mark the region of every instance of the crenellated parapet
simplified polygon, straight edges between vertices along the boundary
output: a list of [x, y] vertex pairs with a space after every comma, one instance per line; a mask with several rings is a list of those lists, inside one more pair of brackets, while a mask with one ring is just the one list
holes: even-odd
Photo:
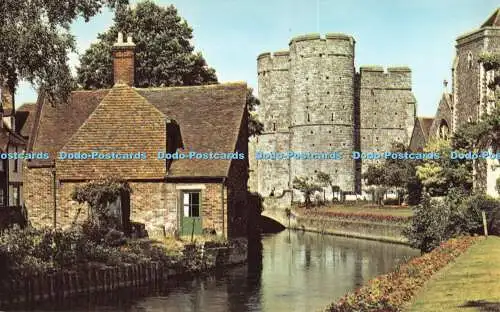
[[385, 71], [382, 66], [361, 66], [360, 70], [361, 88], [390, 89], [412, 90], [412, 81], [411, 77], [412, 73], [410, 67], [388, 67]]

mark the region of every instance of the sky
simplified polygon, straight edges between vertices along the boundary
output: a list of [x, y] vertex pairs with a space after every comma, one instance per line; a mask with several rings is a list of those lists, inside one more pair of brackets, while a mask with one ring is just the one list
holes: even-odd
[[[261, 53], [288, 49], [289, 39], [300, 34], [338, 32], [351, 35], [356, 39], [355, 62], [357, 70], [362, 65], [401, 66], [406, 65], [412, 69], [413, 90], [417, 101], [417, 116], [434, 116], [438, 102], [444, 89], [443, 80], [451, 81], [451, 67], [455, 53], [455, 40], [460, 35], [478, 28], [493, 12], [498, 6], [498, 0], [288, 0], [174, 0], [156, 0], [159, 5], [174, 5], [179, 13], [193, 29], [193, 45], [197, 51], [201, 51], [208, 64], [215, 69], [220, 82], [245, 81], [257, 91], [256, 57]], [[82, 54], [96, 39], [98, 33], [106, 31], [113, 22], [113, 12], [104, 8], [101, 13], [86, 23], [80, 18], [72, 24], [71, 32], [76, 36], [78, 53]], [[37, 95], [36, 88], [22, 81], [16, 93], [16, 107], [26, 102], [35, 102]], [[70, 54], [70, 64], [74, 69], [78, 64], [78, 54]]]

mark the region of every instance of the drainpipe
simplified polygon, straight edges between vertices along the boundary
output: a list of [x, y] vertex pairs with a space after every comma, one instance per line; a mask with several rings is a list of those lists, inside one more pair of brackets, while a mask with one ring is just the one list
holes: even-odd
[[221, 198], [222, 216], [222, 231], [223, 235], [227, 238], [227, 234], [225, 234], [225, 217], [224, 200], [224, 186], [226, 179], [225, 177], [222, 178], [221, 189]]
[[56, 229], [57, 225], [56, 221], [57, 215], [56, 193], [57, 182], [56, 179], [56, 171], [55, 166], [52, 170], [53, 186], [53, 224], [54, 230]]

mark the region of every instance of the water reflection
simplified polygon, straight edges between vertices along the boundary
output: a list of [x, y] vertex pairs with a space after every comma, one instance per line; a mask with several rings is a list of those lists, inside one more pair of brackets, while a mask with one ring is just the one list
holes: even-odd
[[123, 291], [112, 295], [85, 297], [50, 306], [38, 306], [37, 310], [92, 311], [105, 312], [109, 311], [186, 312], [204, 311], [229, 312], [254, 311], [315, 311], [324, 307], [348, 291], [361, 285], [374, 276], [389, 271], [404, 258], [419, 255], [418, 252], [404, 246], [370, 241], [322, 235], [313, 233], [283, 231], [283, 232], [263, 237], [261, 244], [251, 245], [249, 264], [200, 278], [168, 283], [158, 290], [143, 289]]

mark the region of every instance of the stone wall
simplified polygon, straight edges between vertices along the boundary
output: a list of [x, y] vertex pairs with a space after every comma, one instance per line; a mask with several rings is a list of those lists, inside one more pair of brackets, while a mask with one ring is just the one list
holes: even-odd
[[[360, 150], [363, 152], [383, 152], [390, 151], [394, 142], [399, 142], [409, 146], [411, 137], [415, 123], [416, 103], [411, 87], [411, 72], [409, 68], [405, 67], [389, 67], [386, 72], [381, 66], [364, 66], [360, 68], [360, 127], [359, 131], [360, 139]], [[369, 164], [374, 163], [370, 161], [362, 161], [361, 171], [364, 172]]]

